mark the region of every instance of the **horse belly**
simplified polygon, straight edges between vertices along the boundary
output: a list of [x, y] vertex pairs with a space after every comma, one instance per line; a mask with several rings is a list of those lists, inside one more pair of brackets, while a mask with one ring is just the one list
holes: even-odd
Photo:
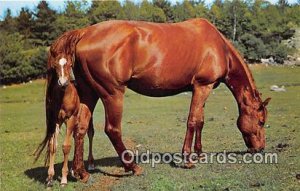
[[132, 76], [130, 80], [128, 81], [127, 86], [134, 91], [141, 94], [154, 97], [158, 97], [169, 96], [177, 94], [182, 92], [191, 90], [191, 82], [193, 78], [194, 73], [192, 69], [188, 68], [188, 69], [174, 66], [174, 63], [170, 64], [166, 63], [159, 64], [153, 64], [153, 67], [148, 68], [144, 70], [140, 74]]
[[127, 86], [130, 89], [140, 94], [153, 97], [159, 97], [170, 96], [178, 94], [186, 91], [190, 91], [192, 90], [192, 86], [189, 84], [175, 88], [162, 87], [154, 85], [154, 84], [150, 82], [150, 83], [145, 80], [139, 80], [134, 79], [130, 80]]
[[[164, 51], [163, 49], [159, 51], [151, 51], [155, 53], [154, 55], [148, 54], [146, 59], [136, 59], [141, 60], [140, 63], [135, 63], [135, 69], [131, 78], [128, 83], [128, 87], [133, 90], [141, 94], [145, 95], [158, 97], [172, 95], [191, 90], [191, 83], [196, 71], [199, 62], [192, 54], [194, 54], [190, 52], [186, 54], [183, 51], [179, 52], [171, 48], [167, 48], [168, 51]], [[151, 46], [147, 46], [147, 50], [151, 50]], [[138, 51], [136, 55], [142, 55]], [[160, 46], [155, 47], [159, 48]]]

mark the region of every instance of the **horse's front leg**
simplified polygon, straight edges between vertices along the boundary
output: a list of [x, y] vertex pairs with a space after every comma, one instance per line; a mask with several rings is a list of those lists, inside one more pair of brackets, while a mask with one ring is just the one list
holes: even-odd
[[63, 152], [64, 156], [63, 166], [62, 170], [62, 174], [61, 185], [64, 186], [67, 184], [67, 176], [69, 171], [68, 166], [68, 161], [69, 155], [71, 148], [71, 138], [74, 128], [76, 124], [76, 116], [72, 116], [66, 123], [67, 128], [66, 130], [66, 134], [62, 147]]
[[57, 148], [57, 137], [59, 133], [60, 124], [56, 124], [56, 129], [50, 140], [48, 144], [48, 153], [49, 161], [48, 176], [46, 182], [47, 180], [47, 187], [52, 187], [53, 185], [53, 177], [55, 173], [54, 166], [55, 155]]
[[197, 82], [195, 82], [193, 89], [192, 101], [191, 102], [189, 115], [187, 123], [187, 129], [184, 143], [182, 151], [184, 159], [185, 159], [185, 167], [187, 168], [191, 168], [195, 166], [192, 162], [191, 150], [193, 138], [195, 132], [196, 130], [196, 135], [194, 148], [197, 155], [201, 154], [202, 150], [201, 139], [201, 132], [203, 127], [204, 121], [203, 122], [204, 116], [203, 118], [204, 114], [203, 110], [204, 104], [208, 96], [210, 91], [212, 90], [213, 86], [212, 84], [208, 85], [202, 85]]
[[94, 129], [93, 122], [93, 118], [91, 117], [89, 124], [88, 133], [89, 143], [89, 147], [88, 162], [88, 170], [95, 170], [94, 159], [92, 149], [93, 145]]
[[140, 175], [143, 171], [141, 167], [139, 167], [132, 159], [133, 155], [132, 157], [126, 150], [127, 150], [122, 140], [121, 127], [121, 123], [123, 108], [123, 101], [124, 93], [125, 92], [116, 90], [116, 93], [103, 99], [103, 103], [105, 108], [105, 132], [109, 138], [120, 158], [124, 166], [126, 172], [127, 171], [132, 171], [136, 175]]
[[88, 172], [86, 172], [84, 165], [83, 157], [84, 149], [84, 137], [87, 131], [89, 122], [91, 117], [91, 113], [89, 109], [86, 105], [82, 104], [81, 103], [80, 113], [79, 111], [78, 118], [78, 122], [75, 128], [74, 129], [74, 135], [73, 133], [75, 143], [74, 156], [73, 165], [72, 169], [74, 170], [74, 176], [79, 179], [83, 182], [87, 182], [90, 176]]

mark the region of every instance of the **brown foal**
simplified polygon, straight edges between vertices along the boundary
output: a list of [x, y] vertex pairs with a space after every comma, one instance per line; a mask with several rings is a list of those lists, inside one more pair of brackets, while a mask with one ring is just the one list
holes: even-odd
[[[75, 144], [75, 150], [78, 150], [76, 146], [83, 144], [83, 139], [76, 138], [79, 136], [85, 134], [88, 129], [89, 144], [88, 169], [90, 170], [94, 170], [94, 159], [92, 153], [92, 144], [94, 133], [93, 124], [91, 118], [91, 112], [85, 104], [81, 104], [74, 82], [68, 82], [68, 86], [62, 86], [62, 79], [57, 77], [62, 73], [64, 73], [64, 68], [68, 63], [67, 59], [60, 55], [55, 58], [52, 57], [56, 55], [52, 51], [49, 56], [48, 60], [48, 64], [54, 60], [58, 60], [57, 64], [53, 65], [55, 67], [48, 67], [48, 80], [46, 96], [46, 112], [47, 130], [46, 137], [35, 152], [36, 153], [36, 161], [47, 144], [48, 148], [45, 160], [45, 164], [49, 164], [47, 182], [47, 186], [52, 186], [53, 182], [54, 170], [54, 161], [57, 148], [57, 136], [59, 135], [60, 129], [64, 122], [66, 125], [66, 135], [62, 147], [64, 157], [62, 173], [61, 185], [67, 185], [68, 165], [68, 159], [71, 147], [71, 137], [73, 133]], [[89, 175], [85, 171], [77, 173], [80, 170], [76, 169], [79, 165], [75, 165], [77, 167], [72, 167], [77, 171], [73, 174], [84, 182], [88, 180]], [[82, 165], [80, 168], [85, 168]], [[83, 165], [83, 163], [79, 164]]]
[[48, 147], [50, 150], [48, 176], [47, 180], [49, 185], [52, 182], [54, 173], [54, 162], [55, 154], [57, 146], [57, 137], [60, 130], [62, 124], [65, 123], [67, 128], [66, 129], [66, 135], [62, 147], [64, 158], [61, 183], [63, 185], [67, 184], [68, 166], [68, 157], [70, 152], [71, 146], [71, 136], [74, 131], [74, 138], [76, 133], [80, 133], [77, 131], [85, 131], [89, 124], [83, 124], [86, 122], [85, 118], [90, 118], [91, 114], [87, 107], [83, 104], [80, 104], [79, 95], [78, 97], [77, 91], [73, 83], [72, 83], [64, 89], [60, 87], [54, 88], [55, 96], [57, 96], [57, 100], [63, 99], [58, 112], [55, 132], [50, 140]]

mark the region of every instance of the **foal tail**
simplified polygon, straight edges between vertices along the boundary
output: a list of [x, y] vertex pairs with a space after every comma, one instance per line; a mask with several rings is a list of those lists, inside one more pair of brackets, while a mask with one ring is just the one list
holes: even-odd
[[[57, 116], [55, 110], [56, 104], [54, 103], [53, 92], [55, 85], [56, 82], [57, 84], [57, 78], [56, 74], [54, 70], [48, 70], [47, 77], [46, 100], [45, 98], [46, 118], [46, 134], [43, 140], [39, 145], [35, 152], [34, 151], [35, 158], [34, 162], [36, 162], [39, 158], [42, 152], [49, 143], [51, 139], [55, 132], [56, 126]], [[45, 166], [49, 164], [50, 148], [48, 148], [46, 153], [44, 162]]]
[[[61, 36], [51, 45], [49, 55], [48, 53], [47, 70], [47, 78], [46, 97], [45, 101], [46, 115], [46, 133], [45, 137], [38, 147], [34, 152], [35, 158], [34, 162], [36, 162], [45, 148], [49, 143], [54, 134], [56, 129], [56, 125], [58, 114], [58, 110], [57, 106], [59, 105], [59, 100], [55, 99], [57, 92], [53, 92], [55, 87], [57, 83], [58, 78], [54, 66], [55, 62], [57, 62], [56, 57], [61, 54], [65, 56], [70, 56], [70, 60], [74, 63], [75, 61], [75, 57], [76, 45], [80, 40], [83, 36], [85, 32], [82, 28], [81, 30], [76, 30], [70, 31], [65, 33]], [[48, 148], [45, 158], [45, 165], [49, 165], [50, 148]]]

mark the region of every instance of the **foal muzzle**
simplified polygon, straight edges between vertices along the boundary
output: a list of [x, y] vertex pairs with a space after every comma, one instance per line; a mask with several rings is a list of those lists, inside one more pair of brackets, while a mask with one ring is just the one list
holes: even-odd
[[59, 78], [58, 81], [58, 85], [62, 87], [66, 87], [69, 83], [67, 78]]

